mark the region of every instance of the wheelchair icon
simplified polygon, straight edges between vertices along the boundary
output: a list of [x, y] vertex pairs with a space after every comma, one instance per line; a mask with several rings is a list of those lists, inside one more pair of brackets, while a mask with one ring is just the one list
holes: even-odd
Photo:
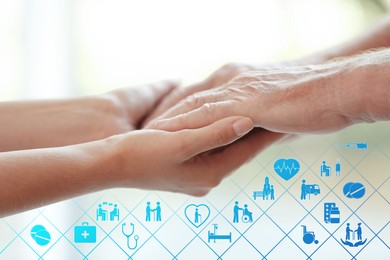
[[[234, 210], [234, 214], [233, 223], [237, 223], [239, 222], [239, 218], [244, 223], [249, 223], [253, 222], [253, 218], [252, 216], [253, 214], [250, 210], [249, 212], [248, 206], [246, 203], [243, 208], [241, 208], [239, 207], [239, 203], [237, 200], [235, 203]], [[238, 217], [240, 217], [239, 214], [240, 211], [242, 211], [242, 215], [241, 218]]]

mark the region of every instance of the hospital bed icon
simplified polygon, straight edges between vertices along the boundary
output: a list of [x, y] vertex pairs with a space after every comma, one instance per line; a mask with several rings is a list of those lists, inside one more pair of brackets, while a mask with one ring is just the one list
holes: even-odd
[[227, 235], [217, 235], [216, 232], [218, 228], [218, 224], [213, 224], [214, 228], [213, 232], [208, 231], [208, 242], [209, 244], [211, 240], [215, 240], [214, 241], [215, 244], [216, 240], [229, 240], [230, 244], [231, 243], [231, 239], [232, 237], [231, 232]]

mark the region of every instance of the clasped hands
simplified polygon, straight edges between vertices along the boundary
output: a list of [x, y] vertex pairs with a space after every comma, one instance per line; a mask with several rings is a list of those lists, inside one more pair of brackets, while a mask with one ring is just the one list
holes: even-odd
[[[204, 81], [186, 88], [166, 89], [158, 105], [148, 111], [147, 117], [137, 122], [144, 130], [138, 132], [139, 138], [136, 145], [141, 147], [134, 156], [138, 158], [140, 163], [148, 164], [148, 170], [143, 172], [145, 178], [133, 177], [132, 181], [140, 179], [142, 183], [137, 183], [136, 187], [163, 190], [167, 190], [195, 195], [205, 195], [228, 175], [263, 149], [282, 138], [302, 133], [321, 133], [334, 131], [363, 120], [359, 117], [354, 117], [351, 112], [362, 115], [350, 96], [348, 102], [341, 102], [349, 93], [354, 92], [354, 85], [345, 84], [349, 77], [359, 76], [359, 70], [351, 74], [348, 66], [335, 62], [330, 64], [317, 66], [267, 66], [259, 67], [237, 64], [229, 64], [218, 70]], [[158, 158], [147, 150], [158, 144], [154, 149], [161, 150]], [[337, 87], [342, 82], [347, 92]]]

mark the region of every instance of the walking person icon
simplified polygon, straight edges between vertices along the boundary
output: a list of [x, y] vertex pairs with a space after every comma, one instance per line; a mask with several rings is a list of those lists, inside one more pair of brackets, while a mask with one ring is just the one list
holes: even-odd
[[306, 180], [303, 179], [302, 181], [301, 188], [301, 200], [306, 200], [306, 192], [307, 194], [306, 185]]
[[194, 223], [198, 223], [203, 220], [201, 220], [201, 214], [198, 212], [198, 208], [196, 208], [195, 212], [195, 216]]

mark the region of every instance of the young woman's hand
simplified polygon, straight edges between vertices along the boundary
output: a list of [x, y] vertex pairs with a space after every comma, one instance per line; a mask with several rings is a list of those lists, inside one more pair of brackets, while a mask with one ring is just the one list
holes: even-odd
[[169, 82], [158, 82], [160, 83], [149, 84], [119, 89], [104, 94], [74, 98], [51, 100], [17, 101], [0, 103], [0, 151], [6, 151], [50, 147], [68, 145], [98, 140], [116, 134], [124, 133], [138, 128], [141, 121], [153, 111], [163, 97], [176, 87], [175, 83]]
[[[269, 145], [279, 139], [281, 135], [261, 130], [253, 131], [248, 136], [242, 137], [253, 128], [253, 123], [249, 118], [241, 117], [230, 117], [218, 121], [199, 129], [185, 130], [174, 132], [169, 132], [157, 130], [140, 130], [110, 138], [115, 145], [116, 153], [115, 165], [113, 167], [113, 174], [118, 182], [114, 186], [173, 191], [198, 196], [207, 194], [211, 188], [215, 187], [229, 174]], [[266, 141], [261, 143], [255, 140], [266, 138]]]

